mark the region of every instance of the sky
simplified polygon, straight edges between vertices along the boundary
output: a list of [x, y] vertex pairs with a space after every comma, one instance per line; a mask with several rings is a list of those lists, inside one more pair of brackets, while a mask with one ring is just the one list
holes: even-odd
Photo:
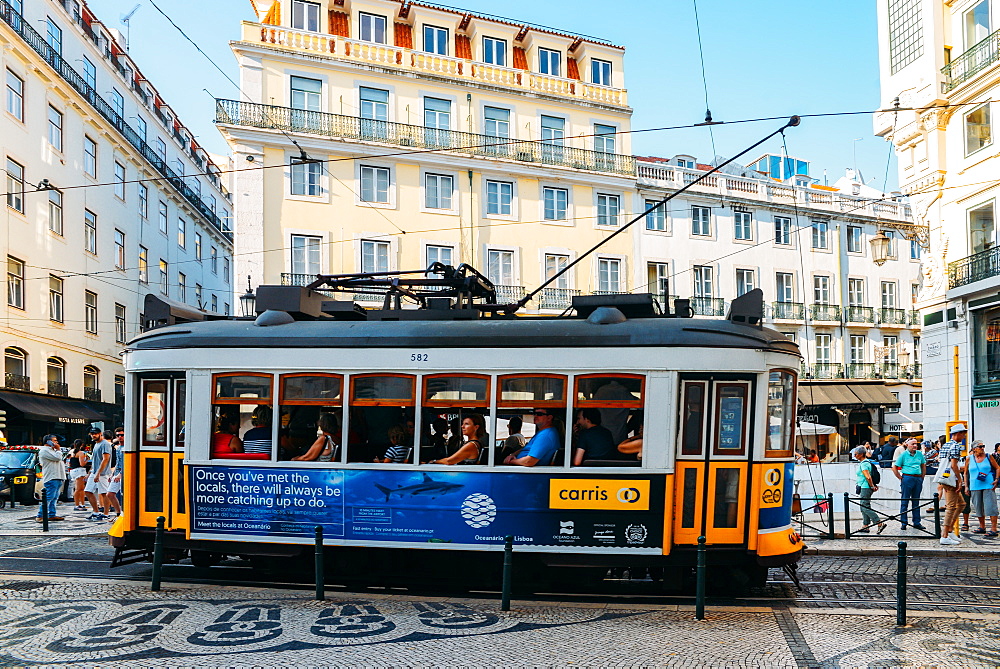
[[[455, 5], [474, 12], [497, 13], [512, 19], [602, 38], [626, 48], [625, 73], [634, 130], [693, 124], [704, 120], [706, 104], [695, 18], [695, 1], [700, 25], [710, 108], [715, 122], [816, 113], [870, 111], [879, 107], [878, 52], [875, 6], [870, 0], [838, 0], [835, 12], [829, 3], [788, 0], [621, 0], [612, 4], [602, 0], [505, 0], [499, 12], [496, 3], [485, 0], [451, 0]], [[106, 25], [126, 31], [119, 19], [138, 3], [139, 8], [130, 22], [130, 54], [202, 145], [213, 153], [226, 154], [227, 146], [213, 125], [214, 97], [238, 99], [237, 89], [166, 20], [152, 2], [170, 16], [233, 80], [239, 81], [237, 65], [228, 42], [239, 37], [241, 20], [256, 20], [248, 0], [87, 0], [90, 7]], [[888, 142], [873, 135], [870, 114], [807, 119], [786, 133], [788, 154], [811, 162], [812, 176], [834, 182], [856, 164], [869, 186], [893, 191], [897, 183], [896, 164]], [[669, 157], [681, 153], [695, 156], [702, 162], [736, 154], [782, 125], [779, 120], [713, 127], [701, 128], [636, 133], [632, 140], [633, 154]], [[765, 152], [782, 153], [780, 136], [741, 161], [745, 164]]]

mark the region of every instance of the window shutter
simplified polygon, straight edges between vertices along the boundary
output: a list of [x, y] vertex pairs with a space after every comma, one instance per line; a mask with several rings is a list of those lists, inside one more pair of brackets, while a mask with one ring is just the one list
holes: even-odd
[[515, 46], [513, 49], [513, 67], [516, 69], [527, 70], [528, 68], [526, 53], [524, 48]]
[[395, 46], [408, 49], [413, 49], [412, 27], [409, 24], [401, 23], [395, 23], [394, 40]]
[[471, 60], [472, 58], [471, 41], [469, 37], [465, 35], [455, 35], [455, 54], [457, 58], [462, 59]]
[[569, 79], [580, 80], [580, 75], [577, 60], [574, 58], [567, 57], [567, 76]]
[[347, 13], [334, 10], [329, 10], [329, 30], [332, 35], [343, 37], [349, 37], [349, 26]]

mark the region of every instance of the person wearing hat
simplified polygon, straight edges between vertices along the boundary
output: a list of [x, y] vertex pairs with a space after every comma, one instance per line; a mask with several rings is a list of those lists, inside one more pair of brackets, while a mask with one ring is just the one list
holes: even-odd
[[[89, 434], [93, 442], [92, 455], [92, 470], [85, 491], [89, 494], [88, 499], [94, 504], [92, 496], [96, 494], [96, 502], [97, 510], [86, 519], [97, 521], [106, 520], [109, 516], [105, 514], [105, 510], [110, 511], [112, 505], [118, 508], [120, 514], [120, 508], [114, 495], [109, 495], [109, 486], [112, 474], [112, 451], [113, 447], [110, 441], [106, 440], [102, 428], [94, 426], [89, 429]], [[114, 498], [113, 505], [108, 497]]]
[[964, 486], [963, 473], [959, 463], [962, 457], [962, 450], [967, 434], [967, 429], [964, 424], [959, 423], [952, 426], [950, 430], [951, 439], [941, 448], [939, 455], [940, 465], [936, 480], [939, 484], [939, 491], [945, 504], [946, 512], [943, 524], [940, 545], [955, 545], [961, 542], [961, 537], [950, 535], [964, 506], [964, 500], [961, 493]]
[[[1000, 480], [998, 476], [998, 466], [985, 451], [985, 445], [980, 439], [971, 444], [969, 456], [965, 460], [963, 473], [967, 492], [971, 499], [972, 514], [978, 519], [979, 527], [972, 533], [985, 535], [989, 538], [995, 538], [999, 535], [997, 530], [998, 508], [995, 491]], [[991, 528], [988, 533], [985, 524], [986, 516], [990, 519]]]
[[925, 529], [921, 522], [919, 507], [919, 500], [922, 490], [923, 481], [926, 474], [926, 459], [923, 453], [919, 448], [919, 442], [914, 438], [909, 438], [904, 442], [905, 450], [894, 459], [892, 470], [894, 474], [900, 482], [901, 490], [900, 519], [901, 529], [905, 530], [907, 526], [907, 506], [911, 507], [913, 526], [917, 529]]
[[859, 446], [852, 450], [853, 457], [860, 462], [856, 482], [859, 491], [861, 511], [864, 525], [858, 532], [869, 533], [870, 528], [877, 525], [877, 533], [881, 533], [886, 527], [886, 523], [880, 521], [879, 516], [872, 510], [871, 499], [874, 492], [878, 490], [878, 486], [874, 483], [871, 473], [874, 463], [867, 459], [867, 449], [863, 446]]

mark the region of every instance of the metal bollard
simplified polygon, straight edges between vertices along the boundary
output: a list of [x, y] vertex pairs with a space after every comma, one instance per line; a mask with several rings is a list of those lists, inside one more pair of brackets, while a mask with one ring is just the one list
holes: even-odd
[[502, 588], [501, 611], [510, 611], [510, 603], [512, 583], [512, 565], [513, 543], [513, 536], [509, 535], [505, 537], [503, 566], [502, 575]]
[[896, 611], [897, 609], [896, 625], [901, 627], [906, 625], [907, 585], [907, 556], [906, 552], [907, 544], [905, 541], [898, 542], [897, 573]]
[[934, 493], [933, 497], [934, 515], [935, 534], [936, 538], [940, 538], [942, 533], [942, 522], [940, 506], [939, 505], [940, 501], [938, 493]]
[[47, 491], [43, 488], [41, 495], [41, 506], [42, 530], [44, 533], [49, 531], [48, 502], [47, 497]]
[[163, 547], [165, 527], [165, 517], [159, 516], [156, 520], [156, 525], [153, 555], [153, 563], [151, 591], [160, 591], [163, 554]]
[[844, 527], [845, 539], [850, 539], [851, 535], [850, 520], [850, 503], [849, 492], [844, 492]]
[[315, 562], [314, 566], [315, 574], [315, 596], [317, 601], [323, 601], [325, 598], [325, 579], [324, 560], [323, 537], [323, 527], [318, 524], [315, 528]]
[[834, 512], [834, 497], [833, 493], [829, 493], [827, 497], [828, 507], [828, 538], [832, 540], [835, 539], [834, 520], [835, 519]]
[[701, 535], [698, 539], [696, 571], [696, 620], [703, 620], [705, 616], [706, 566], [706, 537]]

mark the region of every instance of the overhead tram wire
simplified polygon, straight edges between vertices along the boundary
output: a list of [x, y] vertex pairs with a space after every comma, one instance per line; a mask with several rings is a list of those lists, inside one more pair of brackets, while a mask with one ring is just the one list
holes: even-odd
[[712, 149], [713, 157], [713, 161], [716, 159], [717, 153], [712, 126], [715, 125], [710, 108], [706, 71], [699, 17], [697, 4], [697, 0], [692, 0], [693, 6], [696, 29], [697, 41], [698, 46], [706, 109], [705, 114], [704, 125], [708, 127]]

